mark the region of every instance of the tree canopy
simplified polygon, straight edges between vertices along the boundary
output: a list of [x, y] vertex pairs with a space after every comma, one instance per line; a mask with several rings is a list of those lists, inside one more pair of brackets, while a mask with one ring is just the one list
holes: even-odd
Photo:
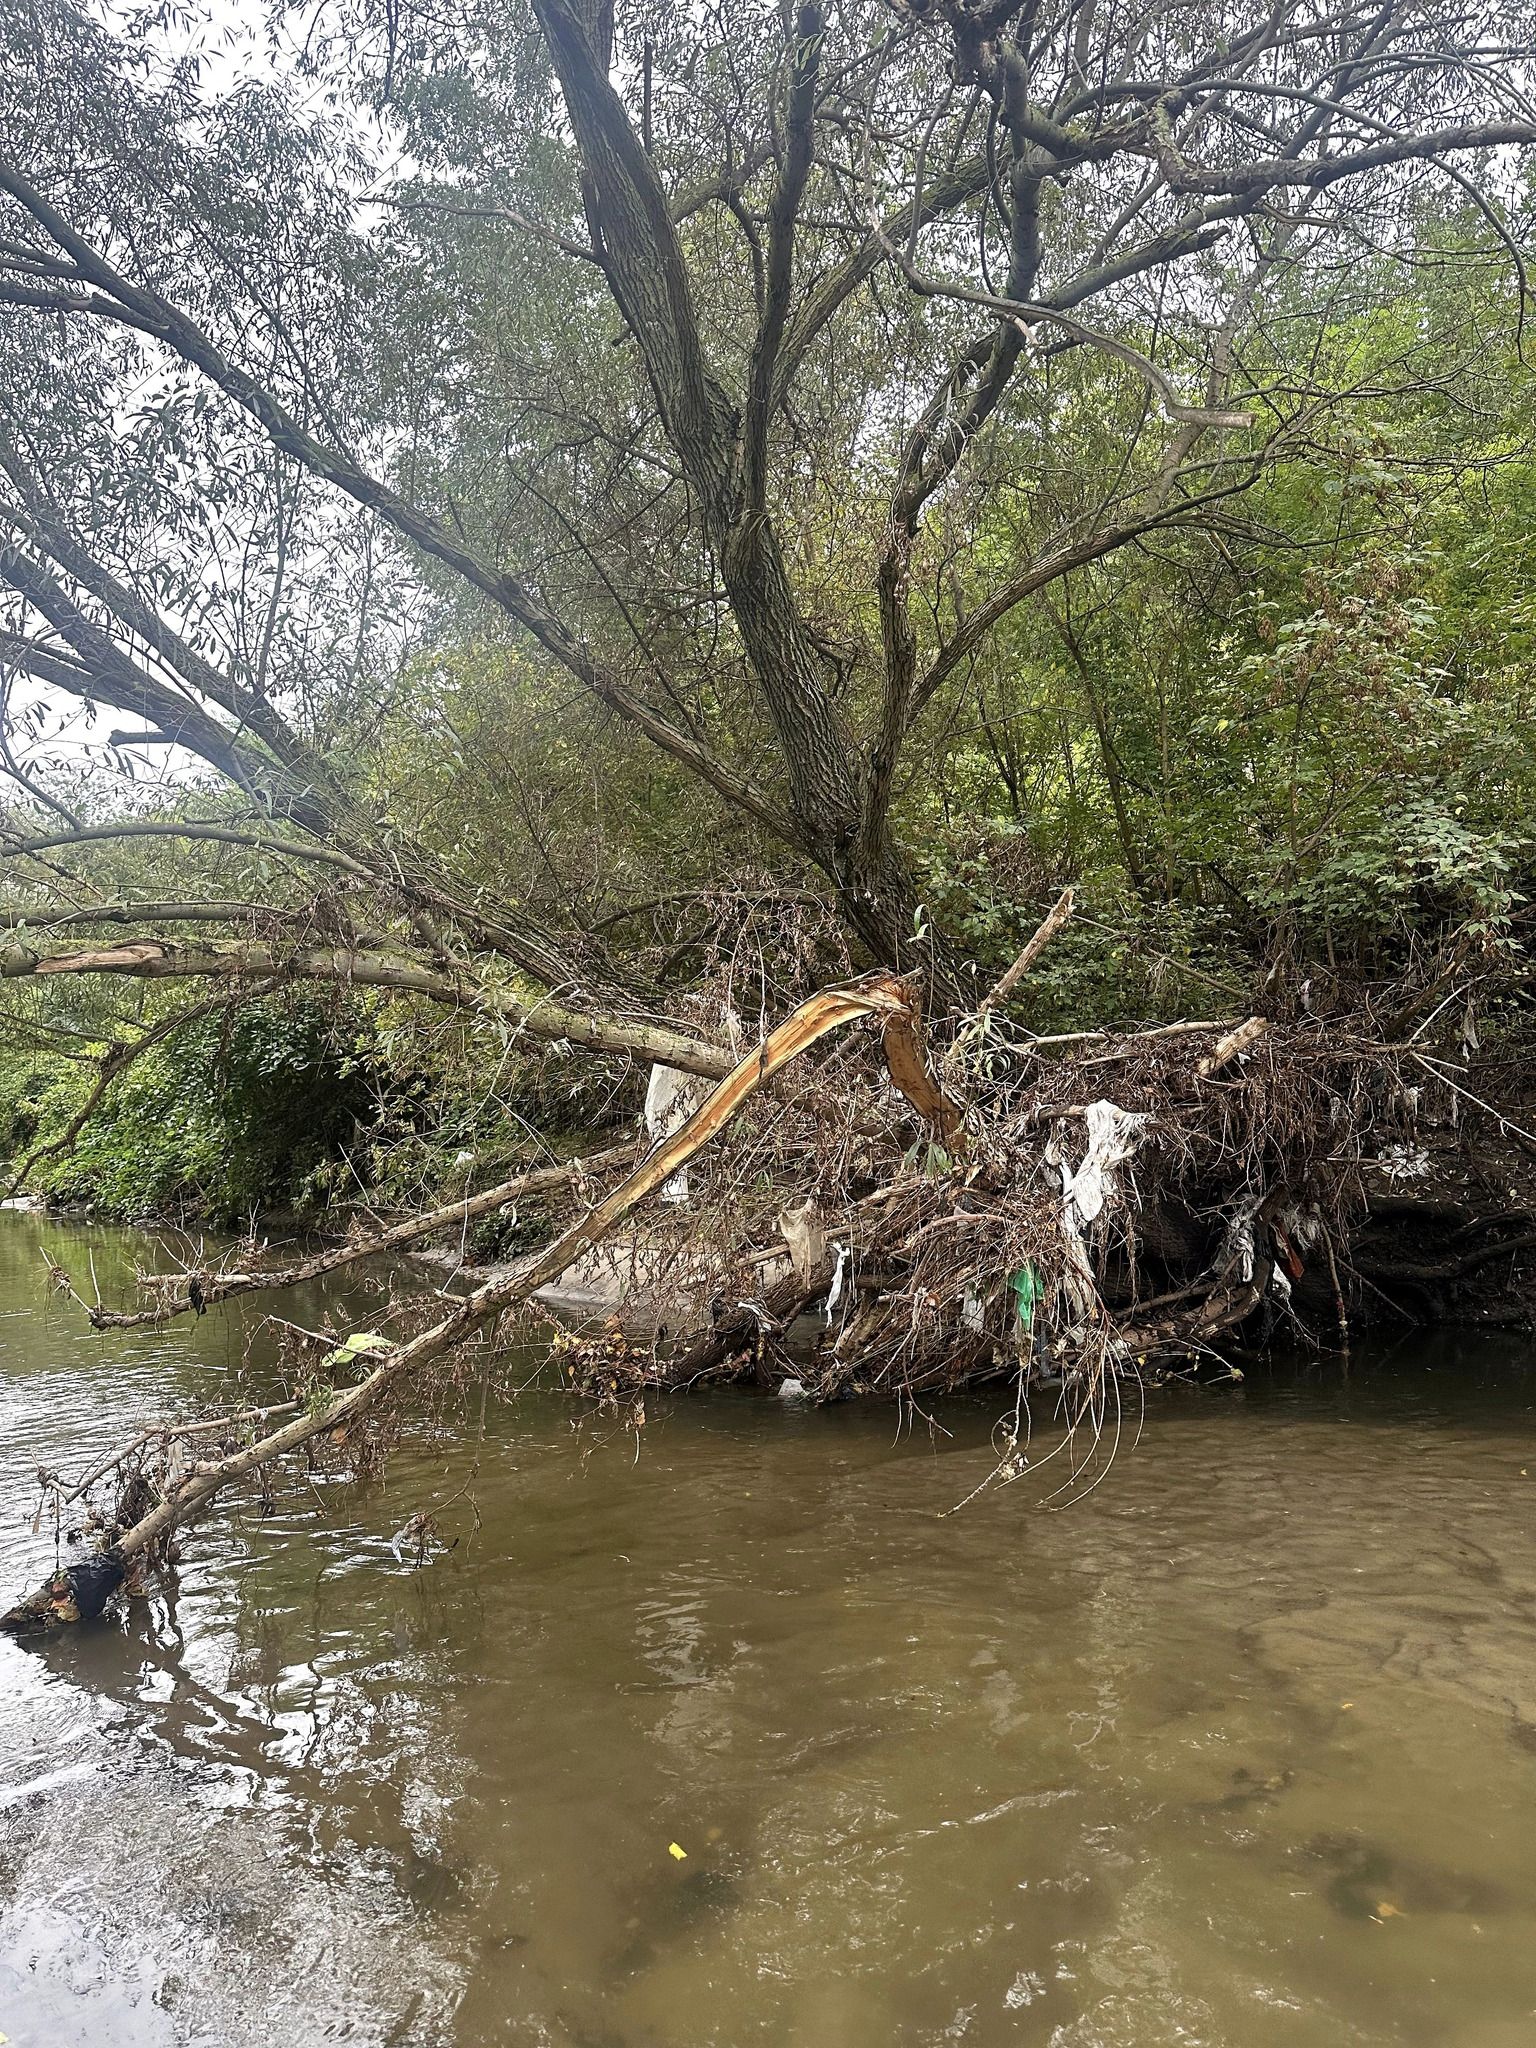
[[1058, 954], [1066, 1020], [1156, 999], [1157, 963], [1242, 982], [1226, 955], [1395, 966], [1426, 923], [1507, 933], [1524, 849], [1529, 376], [1525, 368], [1529, 18], [1508, 8], [1286, 4], [1258, 18], [1183, 3], [615, 6], [281, 9], [236, 49], [195, 9], [82, 13], [64, 0], [19, 0], [0, 14], [0, 656], [6, 681], [14, 977], [372, 989], [551, 1041], [723, 1072], [718, 1014], [686, 993], [752, 921], [784, 997], [857, 964], [921, 969], [941, 1006], [971, 1005], [1057, 885], [1074, 880], [1097, 913]]

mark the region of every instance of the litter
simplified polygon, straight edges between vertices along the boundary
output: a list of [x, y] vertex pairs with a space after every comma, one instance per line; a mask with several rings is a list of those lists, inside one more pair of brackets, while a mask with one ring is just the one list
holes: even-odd
[[1064, 1172], [1064, 1196], [1076, 1210], [1079, 1223], [1086, 1224], [1096, 1221], [1114, 1192], [1114, 1171], [1134, 1152], [1137, 1132], [1149, 1120], [1145, 1113], [1125, 1110], [1103, 1098], [1086, 1106], [1084, 1113], [1087, 1130], [1087, 1148], [1081, 1164], [1069, 1178]]

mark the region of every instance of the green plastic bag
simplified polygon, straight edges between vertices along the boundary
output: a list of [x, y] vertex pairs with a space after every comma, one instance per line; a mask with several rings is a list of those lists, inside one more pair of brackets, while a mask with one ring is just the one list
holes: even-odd
[[1015, 1295], [1020, 1326], [1025, 1333], [1031, 1331], [1041, 1292], [1040, 1281], [1033, 1266], [1027, 1263], [1014, 1272], [1011, 1282]]

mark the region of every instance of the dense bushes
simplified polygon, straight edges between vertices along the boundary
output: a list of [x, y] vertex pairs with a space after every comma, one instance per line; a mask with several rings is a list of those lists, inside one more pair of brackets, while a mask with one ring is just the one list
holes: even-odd
[[77, 1041], [70, 1053], [16, 1050], [0, 1060], [0, 1139], [16, 1168], [30, 1152], [41, 1155], [26, 1177], [29, 1189], [58, 1202], [87, 1202], [105, 1216], [122, 1219], [151, 1215], [235, 1224], [273, 1206], [315, 1215], [325, 1204], [336, 1164], [371, 1114], [372, 1094], [362, 1061], [340, 1050], [343, 1020], [320, 1004], [304, 1000], [251, 1002], [224, 1016], [205, 1016], [146, 1052], [115, 1079], [73, 1146], [48, 1157], [86, 1098], [98, 1073], [88, 1045]]

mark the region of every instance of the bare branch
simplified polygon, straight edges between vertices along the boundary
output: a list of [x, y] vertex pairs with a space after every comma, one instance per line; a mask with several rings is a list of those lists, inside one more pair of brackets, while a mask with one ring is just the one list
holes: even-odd
[[1170, 419], [1205, 428], [1244, 429], [1254, 424], [1252, 411], [1217, 410], [1183, 401], [1165, 372], [1147, 356], [1118, 337], [1100, 331], [1045, 301], [1021, 301], [942, 281], [919, 271], [905, 253], [892, 245], [887, 245], [889, 255], [900, 267], [915, 291], [925, 296], [942, 297], [995, 312], [1015, 324], [1026, 341], [1032, 341], [1032, 326], [1041, 321], [1060, 327], [1074, 339], [1129, 365], [1147, 384]]
[[151, 980], [182, 979], [313, 981], [413, 995], [470, 1014], [497, 1020], [512, 1031], [543, 1042], [661, 1062], [714, 1079], [729, 1069], [729, 1056], [680, 1032], [618, 1017], [576, 1011], [546, 999], [527, 1000], [510, 992], [393, 955], [359, 949], [299, 947], [284, 951], [249, 940], [194, 947], [156, 936], [142, 936], [111, 947], [49, 954], [18, 943], [0, 949], [0, 979], [101, 974]]
[[155, 1308], [133, 1311], [90, 1310], [92, 1324], [99, 1329], [159, 1326], [187, 1312], [201, 1313], [211, 1306], [253, 1291], [287, 1288], [340, 1270], [361, 1260], [403, 1250], [505, 1208], [524, 1197], [569, 1188], [634, 1157], [635, 1145], [629, 1142], [565, 1162], [526, 1171], [502, 1183], [289, 1264], [253, 1272], [208, 1268], [190, 1269], [173, 1276], [156, 1276], [149, 1285], [167, 1296]]
[[782, 160], [770, 207], [764, 307], [751, 361], [743, 429], [742, 467], [747, 505], [760, 513], [765, 507], [767, 486], [766, 459], [778, 354], [785, 335], [793, 278], [796, 221], [813, 164], [816, 91], [824, 33], [823, 12], [819, 6], [802, 4], [796, 9]]
[[1070, 886], [1062, 891], [1056, 902], [1009, 967], [985, 997], [979, 1008], [984, 1013], [1004, 1003], [1054, 937], [1070, 921], [1074, 903], [1074, 890]]
[[81, 827], [66, 832], [24, 837], [0, 823], [0, 855], [30, 855], [72, 846], [126, 839], [171, 838], [232, 844], [275, 856], [334, 866], [365, 881], [376, 882], [378, 875], [348, 854], [324, 844], [276, 838], [257, 829], [213, 821], [178, 820], [174, 821], [124, 819], [111, 824]]

